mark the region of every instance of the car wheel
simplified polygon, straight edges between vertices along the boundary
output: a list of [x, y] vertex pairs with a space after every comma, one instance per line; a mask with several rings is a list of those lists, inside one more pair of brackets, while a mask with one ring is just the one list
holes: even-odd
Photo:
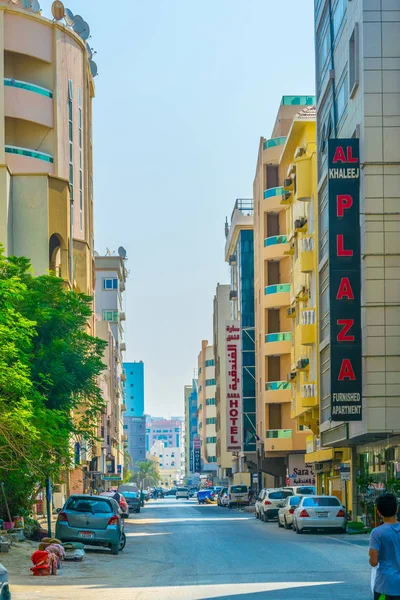
[[269, 521], [269, 517], [267, 513], [266, 515], [264, 512], [264, 522], [268, 522]]
[[287, 523], [286, 516], [284, 518], [284, 528], [286, 529], [290, 529], [290, 525]]
[[119, 549], [119, 551], [121, 551], [125, 548], [126, 542], [126, 534], [124, 533], [122, 533]]
[[296, 526], [296, 533], [299, 534], [303, 534], [303, 531]]
[[111, 554], [114, 555], [118, 555], [119, 551], [119, 548], [120, 544], [111, 544], [110, 548], [111, 550]]

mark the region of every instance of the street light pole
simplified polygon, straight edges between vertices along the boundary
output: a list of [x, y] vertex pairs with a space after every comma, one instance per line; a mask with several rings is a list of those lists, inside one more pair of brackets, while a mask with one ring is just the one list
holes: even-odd
[[48, 537], [50, 538], [52, 537], [51, 526], [51, 507], [52, 495], [50, 478], [48, 475], [46, 478], [46, 499], [47, 517], [48, 533]]

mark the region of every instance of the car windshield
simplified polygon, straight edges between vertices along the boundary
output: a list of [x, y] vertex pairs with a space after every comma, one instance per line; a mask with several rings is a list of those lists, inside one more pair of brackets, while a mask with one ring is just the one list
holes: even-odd
[[314, 497], [312, 498], [307, 498], [303, 499], [303, 506], [312, 507], [329, 507], [340, 506], [339, 500], [335, 497]]
[[177, 492], [178, 491], [179, 492], [183, 492], [187, 493], [188, 491], [188, 489], [186, 488], [178, 488]]
[[113, 512], [111, 505], [107, 500], [103, 500], [99, 498], [81, 498], [70, 498], [67, 502], [66, 506], [66, 510], [78, 512], [83, 512], [100, 513], [105, 514]]
[[127, 498], [136, 498], [138, 497], [138, 493], [136, 492], [130, 491], [132, 492], [125, 491], [124, 493], [124, 497]]
[[301, 500], [301, 497], [299, 496], [291, 496], [289, 500], [289, 504], [292, 506], [295, 506], [299, 504]]
[[231, 493], [247, 493], [247, 487], [245, 486], [232, 486], [231, 491]]
[[315, 487], [301, 487], [297, 488], [297, 493], [300, 495], [312, 495], [316, 493], [316, 491]]
[[293, 492], [281, 490], [283, 491], [270, 492], [267, 496], [271, 499], [284, 499], [293, 494], [291, 493]]

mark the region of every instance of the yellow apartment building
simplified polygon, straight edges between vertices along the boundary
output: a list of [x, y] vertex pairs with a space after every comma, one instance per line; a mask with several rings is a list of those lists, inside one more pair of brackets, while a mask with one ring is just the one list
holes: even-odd
[[216, 423], [217, 419], [216, 402], [216, 385], [215, 362], [214, 349], [213, 345], [209, 345], [207, 340], [203, 340], [198, 358], [198, 431], [201, 442], [201, 447], [202, 475], [208, 475], [211, 480], [218, 477], [217, 454], [217, 438]]
[[[310, 432], [299, 426], [292, 410], [293, 388], [292, 376], [293, 368], [293, 321], [290, 309], [296, 297], [306, 299], [305, 291], [296, 288], [292, 278], [292, 239], [286, 212], [293, 192], [283, 189], [288, 170], [280, 167], [281, 159], [295, 115], [316, 102], [313, 96], [283, 96], [270, 140], [261, 137], [253, 189], [254, 197], [254, 282], [255, 304], [256, 372], [257, 381], [256, 390], [257, 465], [260, 474], [259, 485], [282, 485], [286, 480], [291, 456], [305, 453], [307, 436]], [[303, 373], [298, 380], [306, 380]]]

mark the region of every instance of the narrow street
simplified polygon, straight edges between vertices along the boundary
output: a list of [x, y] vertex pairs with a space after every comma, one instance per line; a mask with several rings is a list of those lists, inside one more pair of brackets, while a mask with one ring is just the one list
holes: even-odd
[[141, 513], [126, 521], [127, 543], [125, 550], [117, 557], [111, 556], [107, 550], [96, 549], [87, 551], [84, 563], [67, 563], [58, 577], [34, 578], [29, 575], [29, 564], [23, 577], [10, 576], [13, 600], [76, 600], [80, 598], [87, 600], [109, 599], [116, 600], [211, 600], [215, 598], [245, 600], [271, 599], [364, 600], [369, 597], [368, 543], [363, 536], [297, 535], [291, 531], [279, 529], [276, 522], [264, 523], [255, 519], [253, 514], [218, 507], [214, 505], [199, 506], [195, 500], [168, 499], [148, 503]]

